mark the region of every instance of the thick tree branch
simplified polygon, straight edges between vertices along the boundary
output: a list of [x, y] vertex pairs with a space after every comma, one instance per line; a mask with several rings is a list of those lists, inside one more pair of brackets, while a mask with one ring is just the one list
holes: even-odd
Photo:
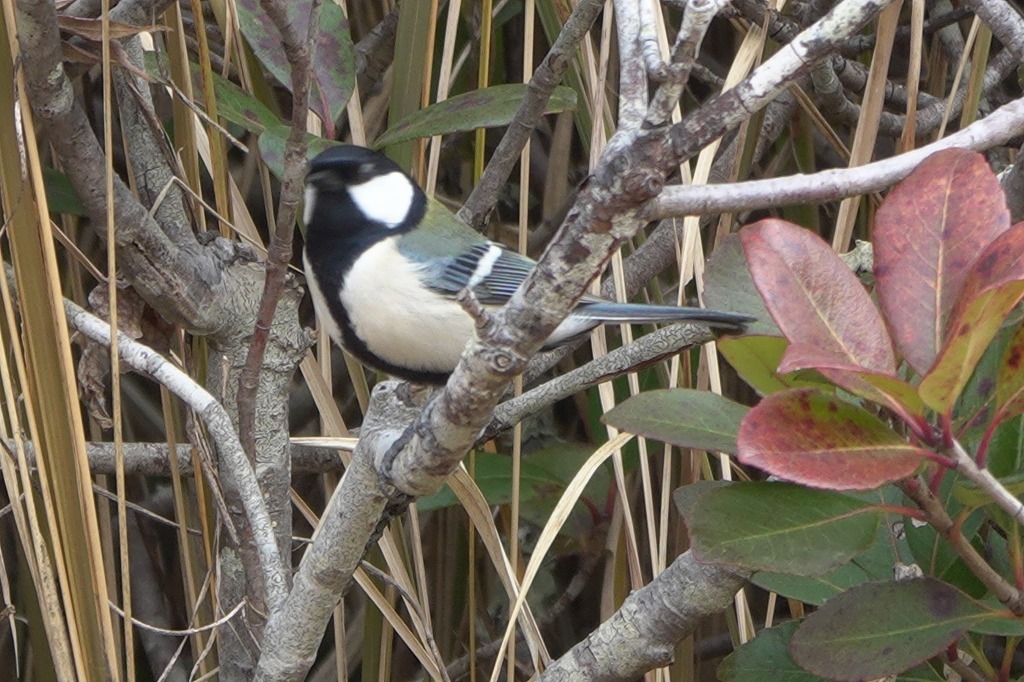
[[[223, 306], [219, 293], [224, 284], [220, 264], [213, 255], [192, 239], [177, 241], [154, 220], [121, 180], [114, 177], [115, 216], [120, 265], [143, 296], [168, 319], [194, 330], [213, 331], [223, 324]], [[94, 171], [104, 166], [103, 152], [75, 96], [62, 64], [57, 19], [53, 3], [46, 0], [21, 0], [16, 4], [21, 58], [26, 80], [26, 92], [36, 117], [42, 124], [65, 170], [94, 225], [106, 225], [106, 195], [103, 175]]]
[[[268, 605], [273, 606], [280, 603], [287, 593], [287, 576], [284, 564], [278, 551], [272, 522], [257, 483], [255, 473], [242, 449], [232, 422], [224, 408], [213, 396], [186, 374], [158, 353], [121, 332], [118, 332], [120, 359], [132, 368], [149, 376], [169, 390], [191, 408], [203, 423], [216, 446], [222, 463], [222, 469], [235, 479], [237, 488], [245, 493], [239, 497], [248, 521], [259, 560], [260, 576], [255, 578], [263, 583]], [[70, 301], [64, 300], [64, 309], [69, 325], [94, 342], [109, 346], [111, 342], [111, 328], [109, 324]], [[5, 267], [5, 273], [11, 286], [15, 285], [11, 272]]]
[[[321, 530], [295, 576], [295, 585], [283, 610], [270, 618], [258, 671], [258, 679], [298, 680], [306, 673], [338, 597], [351, 579], [349, 568], [360, 559], [335, 545], [343, 540], [348, 548], [358, 547], [370, 529], [365, 511], [345, 517], [342, 508], [385, 510], [382, 492], [394, 488], [394, 501], [435, 491], [456, 466], [487, 423], [505, 388], [562, 320], [622, 242], [639, 229], [639, 208], [662, 190], [665, 174], [717, 137], [744, 120], [875, 15], [886, 3], [848, 0], [766, 62], [733, 90], [716, 98], [676, 126], [648, 131], [621, 132], [613, 136], [557, 235], [534, 270], [507, 305], [498, 310], [470, 344], [443, 391], [428, 403], [409, 432], [396, 444], [396, 422], [384, 429], [391, 433], [386, 449], [376, 447], [377, 472], [367, 472], [367, 480], [348, 471], [323, 518]], [[307, 625], [300, 634], [294, 626], [299, 619]], [[370, 483], [378, 471], [384, 481]]]
[[734, 571], [721, 566], [700, 564], [689, 550], [681, 555], [662, 573], [651, 582], [628, 596], [621, 608], [585, 639], [548, 667], [537, 679], [544, 682], [579, 680], [624, 681], [636, 679], [649, 670], [667, 665], [672, 662], [676, 645], [697, 627], [704, 618], [721, 611], [748, 579], [749, 574]]
[[1017, 9], [1004, 0], [965, 0], [964, 4], [969, 8], [991, 29], [993, 34], [1014, 57], [1018, 63], [1024, 63], [1024, 20]]

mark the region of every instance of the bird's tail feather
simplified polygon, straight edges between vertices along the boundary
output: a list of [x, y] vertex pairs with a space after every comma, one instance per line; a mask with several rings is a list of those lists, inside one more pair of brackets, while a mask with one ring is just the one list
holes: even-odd
[[603, 323], [621, 323], [634, 324], [654, 322], [688, 322], [701, 323], [713, 327], [736, 331], [742, 331], [747, 323], [753, 322], [755, 318], [744, 314], [689, 307], [681, 307], [666, 305], [653, 305], [626, 303], [619, 303], [607, 301], [595, 301], [582, 304], [574, 311], [574, 315]]

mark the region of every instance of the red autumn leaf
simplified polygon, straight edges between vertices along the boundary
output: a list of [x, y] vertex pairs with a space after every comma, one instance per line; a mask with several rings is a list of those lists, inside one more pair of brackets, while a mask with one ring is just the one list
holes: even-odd
[[947, 324], [954, 302], [962, 289], [971, 266], [984, 249], [1010, 226], [1010, 217], [1000, 183], [981, 154], [965, 149], [948, 149], [929, 156], [914, 172], [892, 190], [877, 212], [873, 238], [877, 298], [891, 330], [896, 347], [919, 374], [924, 374], [935, 360], [947, 335]]
[[928, 424], [923, 403], [914, 387], [894, 376], [868, 371], [861, 367], [851, 365], [817, 347], [804, 344], [791, 344], [787, 349], [778, 367], [779, 374], [809, 369], [817, 370], [836, 385], [860, 397], [886, 407], [898, 415], [922, 437], [928, 436]]
[[806, 229], [779, 219], [767, 219], [743, 228], [740, 234], [752, 276], [768, 310], [784, 334], [791, 342], [813, 345], [854, 365], [885, 374], [894, 374], [895, 359], [888, 333], [878, 311], [858, 279], [824, 241]]
[[948, 414], [972, 374], [979, 360], [1008, 314], [1024, 296], [1024, 221], [999, 235], [983, 252], [972, 267], [950, 315], [948, 334], [939, 356], [918, 387], [921, 397], [928, 406], [941, 413]]
[[928, 451], [909, 444], [874, 415], [824, 392], [806, 388], [786, 391], [768, 396], [749, 412], [741, 424], [737, 444], [738, 459], [745, 464], [752, 465], [786, 480], [815, 487], [838, 490], [871, 489], [912, 474]]

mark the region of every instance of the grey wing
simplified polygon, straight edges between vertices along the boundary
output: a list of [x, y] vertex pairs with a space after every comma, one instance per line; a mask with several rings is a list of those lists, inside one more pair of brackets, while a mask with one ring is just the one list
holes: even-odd
[[492, 242], [483, 242], [472, 246], [458, 255], [433, 261], [429, 266], [428, 283], [431, 289], [448, 296], [454, 296], [470, 285], [478, 300], [485, 305], [503, 305], [535, 266], [535, 262]]

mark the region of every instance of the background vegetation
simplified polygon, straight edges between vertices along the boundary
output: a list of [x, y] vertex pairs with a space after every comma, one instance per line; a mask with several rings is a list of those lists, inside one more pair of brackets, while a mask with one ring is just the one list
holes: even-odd
[[[719, 347], [699, 328], [601, 330], [583, 348], [533, 361], [518, 399], [503, 400], [509, 361], [516, 370], [602, 265], [604, 295], [760, 310], [763, 334], [782, 336], [746, 279], [745, 254], [730, 234], [764, 216], [783, 217], [816, 233], [844, 256], [857, 238], [871, 241], [881, 195], [919, 163], [937, 140], [985, 151], [1007, 195], [1006, 225], [1024, 210], [1017, 150], [1024, 127], [1017, 70], [1024, 61], [1024, 19], [1004, 0], [872, 2], [611, 2], [547, 0], [298, 3], [248, 0], [179, 3], [157, 0], [4, 2], [0, 62], [0, 190], [4, 212], [0, 381], [3, 391], [0, 509], [0, 667], [26, 679], [437, 679], [528, 678], [542, 664], [548, 679], [713, 679], [723, 657], [767, 626], [800, 618], [833, 594], [776, 574], [734, 594], [760, 564], [731, 556], [697, 562], [672, 492], [699, 480], [764, 478], [730, 457], [743, 408], [775, 390], [829, 382], [776, 372], [785, 341]], [[544, 271], [496, 322], [448, 389], [429, 404], [373, 377], [318, 335], [297, 274], [302, 161], [335, 139], [379, 146], [486, 235], [538, 258], [554, 236]], [[1004, 605], [1023, 588], [1019, 529], [978, 497], [949, 512], [1001, 577], [972, 591], [959, 581], [984, 569], [957, 562], [948, 531], [922, 537], [880, 558], [876, 550], [906, 542], [890, 531], [920, 500], [883, 499], [862, 554], [843, 559], [861, 572], [840, 587], [884, 577], [898, 559], [980, 597], [1006, 585]], [[719, 440], [633, 438], [602, 422], [602, 416], [631, 395], [664, 387], [694, 388], [668, 421], [703, 415], [707, 390], [730, 397], [708, 411], [741, 410]], [[908, 679], [943, 679], [943, 657], [967, 680], [1018, 676], [1016, 625], [966, 635], [979, 616], [964, 605], [957, 630], [909, 664], [932, 660]], [[931, 402], [924, 421], [894, 419], [914, 399], [901, 395], [873, 411], [907, 444], [954, 432], [974, 411]], [[799, 679], [819, 679], [749, 648], [720, 669], [728, 679], [763, 679], [765, 660]], [[703, 526], [720, 528], [754, 514], [746, 502], [719, 495]], [[999, 477], [1019, 473], [1019, 417], [999, 437]], [[998, 371], [1011, 326], [983, 374], [956, 390], [975, 396]], [[753, 640], [785, 654], [791, 624]], [[846, 259], [856, 273], [870, 271], [871, 251], [861, 246]], [[829, 376], [856, 410], [874, 400]], [[821, 538], [797, 537], [794, 546], [839, 552]], [[814, 675], [860, 674], [837, 661]], [[411, 445], [397, 439], [413, 421], [420, 425]], [[464, 469], [439, 486], [472, 444]], [[718, 282], [704, 297], [705, 263]], [[351, 428], [364, 436], [354, 458]], [[621, 427], [648, 434], [628, 417]]]

